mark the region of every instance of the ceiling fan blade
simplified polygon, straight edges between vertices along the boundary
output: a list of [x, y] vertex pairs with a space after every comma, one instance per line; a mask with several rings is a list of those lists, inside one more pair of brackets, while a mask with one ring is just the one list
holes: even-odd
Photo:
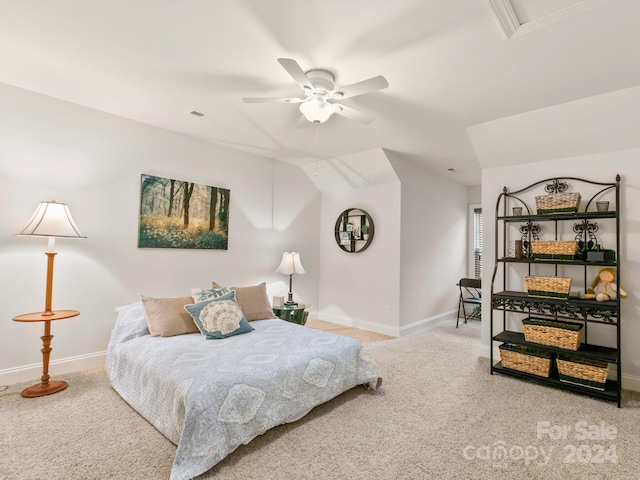
[[375, 116], [371, 115], [341, 104], [333, 104], [336, 115], [337, 114], [364, 124], [370, 124], [375, 120]]
[[243, 98], [242, 100], [246, 103], [303, 103], [306, 99], [301, 98], [297, 98]]
[[311, 92], [315, 90], [314, 86], [296, 61], [292, 59], [283, 58], [279, 58], [278, 61], [287, 71], [294, 80], [300, 85], [303, 90]]
[[362, 81], [333, 90], [330, 95], [334, 98], [338, 99], [353, 97], [374, 91], [383, 89], [388, 87], [389, 85], [386, 79], [382, 76], [376, 76]]

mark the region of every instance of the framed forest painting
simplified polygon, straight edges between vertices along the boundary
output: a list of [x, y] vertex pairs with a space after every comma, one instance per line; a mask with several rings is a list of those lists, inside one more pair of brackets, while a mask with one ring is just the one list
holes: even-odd
[[142, 174], [141, 179], [141, 192], [139, 222], [138, 247], [145, 248], [217, 249], [224, 250], [228, 249], [228, 232], [230, 189], [201, 185], [195, 183]]

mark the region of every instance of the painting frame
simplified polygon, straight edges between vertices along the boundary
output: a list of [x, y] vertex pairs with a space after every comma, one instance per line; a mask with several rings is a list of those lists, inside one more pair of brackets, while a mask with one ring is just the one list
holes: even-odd
[[202, 249], [211, 250], [228, 250], [228, 241], [230, 195], [229, 189], [141, 173], [138, 233], [138, 248]]

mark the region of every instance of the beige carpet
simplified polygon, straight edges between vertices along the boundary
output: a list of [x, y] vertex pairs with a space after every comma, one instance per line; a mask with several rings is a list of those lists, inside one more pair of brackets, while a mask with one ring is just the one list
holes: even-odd
[[[424, 335], [367, 344], [366, 351], [375, 361], [385, 382], [377, 393], [356, 388], [319, 407], [298, 422], [275, 428], [234, 452], [200, 479], [285, 480], [292, 479], [523, 479], [640, 479], [640, 402], [637, 395], [625, 395], [624, 408], [618, 410], [615, 405], [497, 375], [488, 375], [488, 360], [476, 358], [480, 322], [465, 324], [458, 329], [449, 322], [433, 326]], [[23, 399], [18, 393], [26, 384], [13, 386], [0, 397], [0, 479], [167, 479], [176, 448], [130, 408], [110, 388], [103, 370], [63, 375], [70, 385], [64, 392], [37, 399]], [[597, 438], [575, 438], [587, 426]], [[547, 430], [553, 433], [568, 429], [566, 437], [549, 437]]]

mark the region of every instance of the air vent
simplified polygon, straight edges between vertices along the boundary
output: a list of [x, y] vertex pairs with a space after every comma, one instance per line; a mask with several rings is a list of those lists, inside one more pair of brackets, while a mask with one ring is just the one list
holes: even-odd
[[190, 114], [199, 117], [204, 117], [205, 115], [204, 113], [197, 111], [194, 110], [190, 112]]

